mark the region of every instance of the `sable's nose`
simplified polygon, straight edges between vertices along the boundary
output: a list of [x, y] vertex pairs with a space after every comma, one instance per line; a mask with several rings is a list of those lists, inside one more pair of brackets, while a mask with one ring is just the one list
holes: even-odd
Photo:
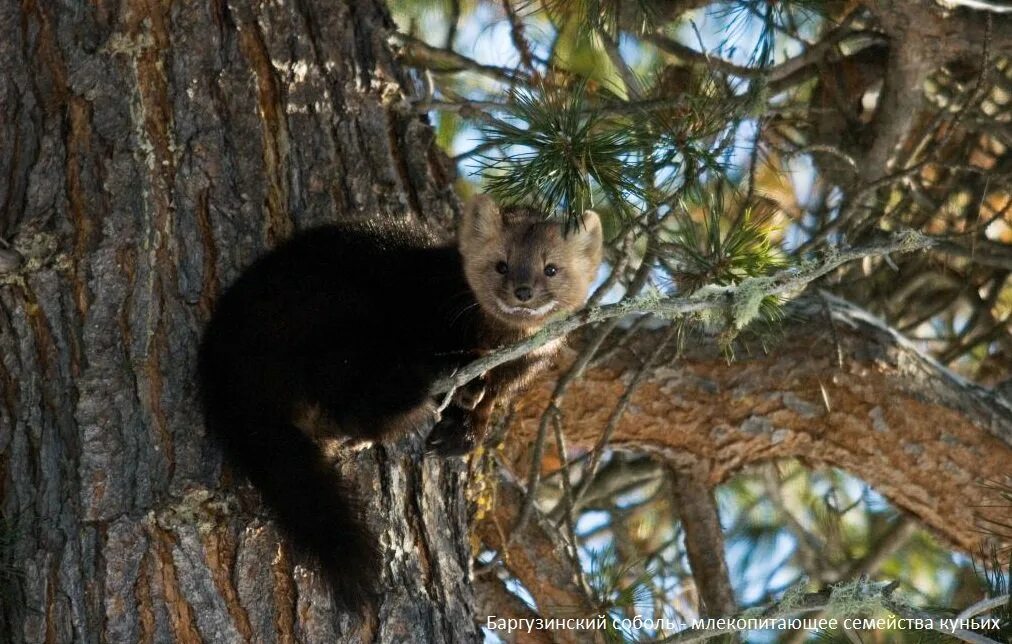
[[514, 292], [515, 296], [519, 301], [524, 302], [530, 300], [533, 294], [531, 288], [526, 286], [523, 286], [516, 288]]

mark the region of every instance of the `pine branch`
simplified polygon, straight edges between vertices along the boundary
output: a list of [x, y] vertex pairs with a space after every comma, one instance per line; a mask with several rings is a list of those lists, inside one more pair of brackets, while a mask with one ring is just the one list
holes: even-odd
[[392, 38], [396, 40], [401, 47], [406, 63], [412, 66], [425, 68], [435, 72], [457, 72], [468, 71], [490, 76], [503, 82], [512, 84], [518, 82], [529, 84], [529, 79], [526, 74], [503, 67], [484, 64], [463, 55], [451, 49], [435, 47], [416, 37], [406, 34], [397, 32], [392, 34]]
[[[930, 623], [934, 624], [939, 621], [931, 615], [917, 610], [893, 599], [886, 597], [882, 601], [886, 608], [895, 614], [907, 619], [912, 619], [931, 620]], [[1001, 644], [1001, 643], [988, 637], [966, 629], [956, 628], [952, 631], [935, 628], [939, 632], [944, 633], [969, 644]], [[1004, 599], [1008, 600], [1007, 594]]]
[[647, 313], [675, 320], [691, 314], [732, 307], [736, 323], [746, 322], [754, 306], [767, 296], [785, 296], [798, 291], [811, 282], [852, 261], [899, 252], [909, 252], [930, 248], [934, 241], [913, 231], [898, 232], [889, 242], [847, 250], [831, 251], [820, 261], [779, 272], [773, 276], [747, 278], [734, 285], [722, 287], [704, 287], [691, 296], [664, 298], [653, 295], [642, 296], [613, 304], [587, 308], [568, 318], [551, 323], [529, 338], [510, 346], [500, 348], [464, 367], [450, 376], [438, 380], [432, 388], [432, 395], [446, 394], [495, 367], [520, 357], [583, 326], [628, 315]]
[[[793, 594], [789, 591], [781, 601], [760, 609], [751, 609], [734, 617], [738, 619], [787, 619], [814, 613], [839, 613], [843, 615], [852, 616], [876, 607], [882, 607], [905, 619], [919, 619], [930, 624], [937, 631], [971, 644], [1001, 644], [989, 637], [964, 629], [957, 628], [953, 630], [943, 629], [937, 618], [907, 605], [892, 596], [898, 582], [886, 584], [858, 581], [851, 584], [837, 586], [817, 593]], [[705, 641], [726, 634], [738, 632], [734, 627], [709, 629], [691, 628], [659, 641], [665, 644]]]
[[[899, 582], [886, 584], [878, 583], [858, 582], [851, 586], [833, 588], [814, 593], [793, 593], [788, 591], [781, 601], [759, 609], [747, 610], [735, 617], [741, 619], [788, 619], [807, 614], [820, 612], [832, 608], [835, 604], [842, 603], [852, 606], [871, 606], [884, 604], [889, 599]], [[668, 644], [705, 641], [726, 634], [739, 632], [734, 628], [718, 628], [712, 629], [690, 628], [658, 641], [658, 644]]]
[[[605, 339], [618, 324], [620, 318], [614, 318], [602, 327], [570, 368], [557, 382], [551, 398], [551, 402], [542, 414], [539, 424], [538, 434], [531, 451], [531, 466], [527, 484], [528, 493], [518, 519], [513, 528], [513, 534], [522, 529], [533, 512], [535, 493], [540, 481], [541, 471], [540, 463], [542, 458], [549, 416], [557, 410], [568, 386], [582, 374]], [[633, 297], [637, 296], [649, 282], [653, 253], [648, 251], [637, 270], [635, 275], [628, 287], [628, 294]], [[601, 456], [601, 449], [594, 453], [586, 481], [590, 482]], [[579, 500], [585, 490], [586, 482], [575, 495], [575, 500]], [[592, 302], [605, 292], [600, 290], [590, 297]], [[667, 218], [661, 218], [657, 223], [661, 223]], [[648, 233], [652, 240], [653, 232]]]
[[564, 210], [569, 225], [577, 223], [585, 210], [596, 207], [602, 193], [614, 209], [627, 212], [637, 200], [643, 198], [645, 190], [640, 181], [641, 172], [631, 155], [638, 147], [623, 124], [600, 113], [584, 109], [589, 103], [586, 83], [574, 87], [542, 86], [539, 93], [513, 91], [508, 122], [487, 122], [482, 129], [486, 140], [511, 151], [500, 157], [486, 157], [481, 160], [486, 190], [503, 203], [526, 203], [547, 213]]
[[725, 556], [724, 538], [714, 491], [709, 483], [709, 471], [707, 463], [695, 458], [683, 458], [672, 465], [673, 482], [672, 493], [685, 534], [685, 545], [690, 568], [700, 596], [702, 617], [713, 618], [734, 613], [738, 610]]
[[765, 83], [772, 94], [781, 92], [814, 76], [820, 63], [845, 41], [853, 36], [859, 35], [865, 38], [855, 43], [852, 49], [848, 51], [848, 56], [852, 56], [869, 47], [881, 43], [880, 39], [856, 32], [850, 29], [853, 13], [844, 23], [829, 32], [814, 45], [802, 53], [766, 69], [759, 67], [741, 65], [711, 54], [703, 52], [683, 44], [659, 32], [645, 35], [645, 39], [663, 51], [680, 59], [744, 79], [760, 79]]
[[[589, 115], [642, 117], [645, 113], [656, 111], [665, 111], [688, 107], [691, 101], [683, 95], [668, 97], [648, 98], [637, 100], [621, 100], [589, 101], [580, 108], [580, 113]], [[434, 110], [459, 113], [463, 116], [483, 120], [487, 117], [489, 112], [509, 112], [514, 106], [509, 102], [460, 98], [450, 100], [426, 99], [414, 102], [415, 108], [420, 111]], [[739, 110], [747, 104], [743, 99], [732, 97], [725, 101], [727, 109]]]
[[948, 8], [954, 8], [961, 7], [1000, 14], [1012, 13], [1012, 6], [987, 0], [936, 0], [939, 4]]
[[513, 6], [511, 0], [502, 0], [502, 5], [510, 25], [511, 39], [515, 48], [519, 54], [521, 67], [533, 73], [535, 71], [533, 54], [524, 33], [525, 29], [522, 19]]
[[972, 605], [963, 610], [955, 619], [956, 623], [968, 620], [981, 614], [1002, 606], [1008, 603], [1010, 598], [1009, 593], [1001, 596], [987, 598]]

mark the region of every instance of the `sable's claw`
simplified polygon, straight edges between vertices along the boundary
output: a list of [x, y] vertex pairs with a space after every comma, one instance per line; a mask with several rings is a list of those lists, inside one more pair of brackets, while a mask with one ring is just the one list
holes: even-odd
[[466, 433], [441, 433], [437, 436], [434, 432], [429, 438], [426, 445], [426, 454], [443, 457], [465, 456], [473, 449], [474, 445], [473, 439], [469, 438]]
[[452, 407], [444, 411], [443, 419], [435, 425], [427, 440], [426, 447], [426, 453], [444, 457], [465, 455], [473, 449], [475, 442], [470, 427], [469, 417], [462, 408]]
[[426, 453], [435, 456], [444, 457], [464, 456], [471, 452], [474, 446], [473, 442], [463, 437], [457, 439], [446, 437], [433, 437], [428, 441]]

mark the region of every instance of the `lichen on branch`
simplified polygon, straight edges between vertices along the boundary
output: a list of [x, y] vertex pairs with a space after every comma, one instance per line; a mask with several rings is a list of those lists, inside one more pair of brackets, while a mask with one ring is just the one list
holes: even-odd
[[915, 231], [897, 231], [887, 242], [850, 249], [834, 249], [820, 259], [780, 271], [771, 276], [749, 277], [734, 285], [702, 289], [691, 295], [683, 297], [658, 297], [656, 293], [650, 293], [613, 304], [589, 307], [567, 318], [553, 322], [525, 340], [496, 350], [435, 383], [432, 390], [433, 395], [444, 394], [464, 384], [497, 366], [515, 359], [587, 325], [619, 317], [637, 314], [649, 314], [672, 320], [710, 311], [730, 309], [732, 319], [738, 328], [742, 328], [753, 318], [757, 309], [753, 304], [769, 296], [790, 296], [799, 292], [810, 283], [855, 260], [927, 249], [934, 244], [933, 240]]

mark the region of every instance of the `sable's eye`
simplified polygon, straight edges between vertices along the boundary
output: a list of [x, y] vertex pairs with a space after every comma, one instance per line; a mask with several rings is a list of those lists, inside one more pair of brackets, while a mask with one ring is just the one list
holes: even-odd
[[495, 269], [497, 273], [505, 275], [508, 271], [508, 264], [504, 261], [500, 261], [495, 265]]
[[547, 264], [544, 269], [544, 274], [549, 277], [553, 277], [558, 273], [558, 269], [556, 265], [552, 264]]

